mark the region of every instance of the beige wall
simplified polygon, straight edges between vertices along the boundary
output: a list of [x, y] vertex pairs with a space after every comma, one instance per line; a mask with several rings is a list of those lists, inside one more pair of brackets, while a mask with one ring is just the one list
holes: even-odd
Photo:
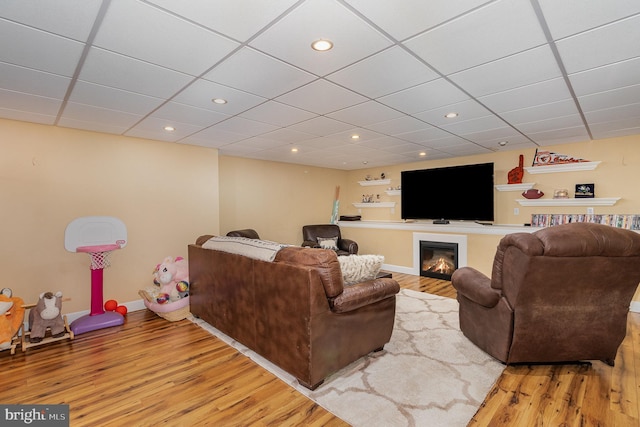
[[217, 150], [5, 120], [0, 120], [0, 192], [2, 196], [0, 254], [4, 283], [0, 287], [11, 287], [15, 295], [34, 302], [40, 292], [61, 290], [65, 296], [73, 298], [64, 307], [65, 313], [90, 309], [90, 272], [88, 255], [67, 252], [64, 247], [64, 232], [68, 223], [77, 217], [100, 215], [119, 217], [128, 228], [128, 246], [112, 254], [112, 266], [104, 270], [104, 298], [126, 302], [138, 300], [137, 290], [152, 285], [152, 269], [167, 255], [187, 257], [187, 244], [204, 231], [217, 232], [219, 227]]
[[[357, 213], [351, 202], [359, 202], [363, 193], [373, 191], [373, 187], [361, 187], [356, 183], [368, 174], [379, 176], [383, 171], [394, 186], [400, 184], [400, 171], [404, 170], [495, 161], [496, 183], [506, 183], [507, 172], [517, 165], [519, 153], [525, 154], [525, 165], [531, 164], [535, 150], [507, 151], [442, 161], [427, 161], [382, 168], [345, 171], [223, 156], [218, 157], [217, 150], [5, 120], [0, 120], [0, 193], [2, 197], [0, 255], [7, 286], [27, 301], [34, 300], [41, 291], [59, 290], [73, 299], [64, 305], [66, 313], [89, 309], [90, 293], [89, 259], [87, 255], [70, 253], [64, 249], [64, 229], [70, 221], [80, 216], [103, 215], [120, 217], [128, 227], [129, 246], [112, 254], [112, 267], [105, 270], [105, 297], [125, 302], [138, 300], [137, 290], [150, 285], [152, 268], [167, 255], [186, 256], [186, 246], [202, 233], [224, 234], [231, 229], [254, 228], [266, 239], [292, 244], [300, 244], [302, 224], [329, 222], [336, 185], [341, 186], [340, 215]], [[595, 182], [597, 197], [623, 197], [614, 207], [595, 207], [595, 213], [640, 213], [640, 135], [629, 137], [545, 147], [550, 150], [602, 162], [595, 171], [524, 176], [524, 182], [532, 182], [549, 196], [555, 188], [573, 189], [576, 183]], [[411, 231], [344, 229], [343, 234], [358, 241], [362, 253], [382, 253], [388, 264], [408, 267], [412, 266]], [[521, 195], [511, 192], [496, 192], [496, 224], [519, 224], [529, 222], [531, 213], [584, 213], [585, 208], [532, 208], [519, 206], [514, 200]], [[499, 236], [470, 235], [468, 263], [488, 275]], [[382, 200], [398, 202], [395, 214], [386, 209], [362, 209], [363, 220], [400, 221], [399, 196], [386, 196], [383, 188], [379, 188]], [[512, 214], [515, 207], [520, 209], [520, 215]]]
[[220, 155], [220, 233], [225, 234], [230, 230], [249, 228], [255, 229], [263, 239], [298, 245], [302, 242], [301, 227], [306, 224], [328, 223], [331, 217], [336, 186], [344, 187], [347, 182], [347, 172], [338, 170], [305, 166], [277, 162], [261, 161]]

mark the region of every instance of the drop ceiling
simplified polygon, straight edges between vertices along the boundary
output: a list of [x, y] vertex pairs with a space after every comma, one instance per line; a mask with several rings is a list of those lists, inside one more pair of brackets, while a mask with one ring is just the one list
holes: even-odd
[[[225, 155], [348, 170], [544, 146], [640, 134], [640, 0], [500, 0], [496, 1], [390, 0], [82, 0], [3, 0], [0, 4], [0, 114], [2, 118], [215, 148]], [[317, 39], [329, 39], [335, 45], [331, 51], [317, 52], [310, 45]], [[213, 98], [225, 99], [227, 104], [212, 103]], [[454, 118], [445, 118], [450, 111], [459, 114]]]

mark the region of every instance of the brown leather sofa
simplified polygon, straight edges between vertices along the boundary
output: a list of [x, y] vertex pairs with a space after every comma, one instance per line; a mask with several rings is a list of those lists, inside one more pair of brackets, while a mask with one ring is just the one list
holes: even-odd
[[322, 383], [327, 376], [372, 351], [381, 350], [389, 340], [393, 329], [395, 313], [395, 295], [399, 290], [399, 285], [394, 279], [382, 278], [344, 287], [337, 255], [332, 250], [295, 247], [285, 247], [278, 251], [273, 262], [258, 260], [241, 255], [201, 247], [212, 236], [200, 236], [195, 244], [189, 245], [190, 303], [192, 314], [204, 320], [230, 337], [245, 345], [295, 377], [307, 388], [314, 389]]
[[640, 281], [640, 234], [604, 225], [585, 223], [574, 223], [546, 228], [532, 233], [518, 233], [507, 235], [500, 242], [495, 256], [491, 279], [471, 267], [458, 268], [452, 276], [452, 283], [456, 290], [459, 303], [460, 327], [465, 336], [490, 355], [507, 364], [569, 362], [585, 360], [601, 360], [613, 366], [617, 350], [626, 334], [627, 316], [631, 300]]
[[318, 238], [336, 238], [336, 243], [337, 245], [335, 250], [337, 255], [349, 255], [358, 253], [358, 245], [355, 241], [348, 239], [342, 239], [341, 232], [339, 226], [334, 224], [319, 224], [315, 225], [306, 225], [302, 227], [303, 241], [301, 246], [305, 247], [320, 248]]

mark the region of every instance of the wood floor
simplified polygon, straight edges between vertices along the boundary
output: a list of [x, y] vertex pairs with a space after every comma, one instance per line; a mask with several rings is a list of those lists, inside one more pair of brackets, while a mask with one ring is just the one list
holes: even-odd
[[[343, 426], [348, 425], [315, 404], [248, 359], [187, 320], [169, 322], [148, 311], [128, 313], [125, 325], [78, 335], [74, 341], [58, 342], [10, 355], [9, 351], [0, 352], [0, 404], [69, 404], [71, 426]], [[627, 337], [620, 348], [614, 368], [596, 360], [590, 364], [507, 367], [468, 426], [639, 426], [640, 364], [640, 314], [629, 314]], [[455, 298], [455, 291], [447, 281], [394, 273], [401, 287]]]

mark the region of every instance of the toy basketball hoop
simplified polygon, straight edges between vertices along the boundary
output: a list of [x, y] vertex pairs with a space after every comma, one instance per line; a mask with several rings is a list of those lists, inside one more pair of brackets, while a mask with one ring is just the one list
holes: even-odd
[[124, 324], [124, 317], [118, 312], [105, 312], [103, 308], [103, 269], [110, 266], [109, 256], [115, 250], [120, 249], [126, 246], [127, 233], [125, 224], [117, 218], [109, 217], [94, 216], [77, 218], [68, 225], [65, 231], [65, 247], [69, 252], [88, 253], [91, 258], [91, 307], [90, 314], [80, 317], [71, 323], [70, 327], [75, 335], [107, 327], [120, 325]]

